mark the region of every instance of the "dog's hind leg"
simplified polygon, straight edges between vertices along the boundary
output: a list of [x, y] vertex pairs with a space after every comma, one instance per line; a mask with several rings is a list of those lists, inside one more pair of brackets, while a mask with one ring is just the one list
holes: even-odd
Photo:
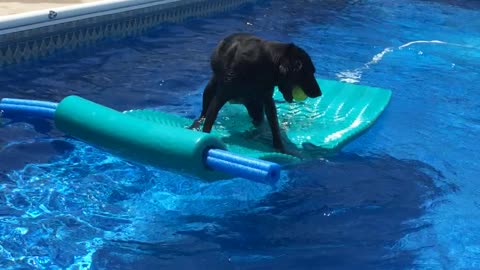
[[264, 118], [264, 104], [260, 101], [250, 101], [245, 104], [246, 108], [250, 117], [252, 118], [252, 122], [255, 127], [257, 127], [263, 122]]
[[203, 94], [202, 106], [202, 110], [200, 116], [196, 119], [194, 121], [190, 127], [188, 128], [191, 129], [199, 129], [199, 128], [201, 124], [205, 119], [208, 108], [211, 102], [215, 95], [217, 86], [217, 81], [215, 77], [216, 76], [212, 76], [205, 88]]

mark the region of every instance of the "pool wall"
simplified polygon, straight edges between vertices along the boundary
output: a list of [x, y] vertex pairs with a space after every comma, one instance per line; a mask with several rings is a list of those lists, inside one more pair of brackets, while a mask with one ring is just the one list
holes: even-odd
[[82, 4], [55, 9], [48, 9], [7, 16], [0, 17], [0, 66], [15, 64], [49, 55], [57, 51], [65, 49], [74, 49], [82, 46], [89, 45], [107, 38], [124, 37], [139, 34], [162, 23], [177, 22], [191, 18], [204, 16], [219, 12], [224, 12], [248, 3], [257, 2], [254, 0], [118, 0], [105, 1]]

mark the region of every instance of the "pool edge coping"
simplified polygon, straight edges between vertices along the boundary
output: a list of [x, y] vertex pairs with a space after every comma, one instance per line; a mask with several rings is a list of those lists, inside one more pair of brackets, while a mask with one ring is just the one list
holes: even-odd
[[152, 6], [171, 4], [183, 4], [189, 2], [197, 2], [193, 0], [106, 0], [94, 2], [75, 4], [57, 8], [43, 9], [4, 16], [0, 17], [0, 35], [42, 27], [78, 20], [100, 16], [124, 12], [147, 7]]
[[105, 0], [107, 1], [75, 4], [58, 8], [44, 9], [0, 17], [0, 67], [42, 58], [60, 50], [66, 49], [71, 50], [81, 46], [93, 44], [105, 39], [132, 36], [145, 32], [149, 29], [165, 23], [177, 23], [184, 20], [208, 16], [214, 13], [226, 12], [244, 5], [258, 2], [261, 0]]

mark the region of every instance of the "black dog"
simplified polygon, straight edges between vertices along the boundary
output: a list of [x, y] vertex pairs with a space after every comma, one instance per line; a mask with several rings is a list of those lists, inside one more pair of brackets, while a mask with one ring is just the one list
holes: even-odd
[[321, 96], [321, 90], [314, 76], [315, 68], [308, 54], [302, 49], [292, 43], [284, 43], [272, 41], [268, 41], [246, 33], [235, 33], [222, 40], [215, 49], [211, 57], [211, 66], [213, 74], [203, 93], [203, 101], [201, 114], [189, 128], [197, 130], [204, 120], [203, 132], [209, 133], [217, 117], [218, 113], [226, 102], [239, 103], [244, 104], [256, 127], [263, 121], [265, 112], [272, 132], [274, 147], [280, 151], [285, 152], [284, 146], [281, 139], [276, 107], [273, 98], [274, 87], [277, 86], [286, 101], [291, 103], [293, 99], [292, 89], [296, 86], [301, 87], [307, 96], [313, 98]]

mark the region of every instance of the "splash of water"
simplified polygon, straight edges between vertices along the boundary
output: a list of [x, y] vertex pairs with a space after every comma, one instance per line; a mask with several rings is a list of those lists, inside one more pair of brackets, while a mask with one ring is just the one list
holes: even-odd
[[348, 83], [357, 83], [361, 80], [363, 72], [368, 69], [372, 66], [380, 62], [384, 57], [384, 56], [397, 50], [402, 50], [415, 44], [437, 44], [462, 47], [473, 49], [480, 49], [478, 47], [460, 44], [447, 42], [438, 40], [419, 40], [415, 41], [412, 41], [404, 44], [396, 48], [388, 47], [379, 53], [373, 56], [371, 60], [363, 65], [364, 66], [351, 70], [341, 71], [336, 74], [340, 81]]

